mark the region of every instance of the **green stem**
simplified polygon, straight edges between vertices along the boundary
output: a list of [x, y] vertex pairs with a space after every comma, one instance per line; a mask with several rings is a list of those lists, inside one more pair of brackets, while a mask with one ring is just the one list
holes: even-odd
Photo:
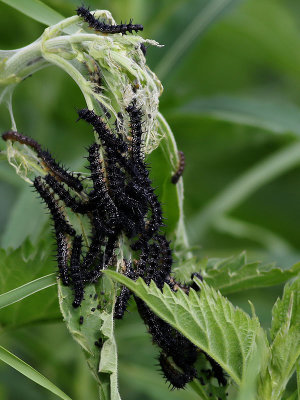
[[0, 77], [0, 85], [4, 86], [17, 83], [24, 79], [28, 76], [41, 69], [48, 65], [48, 64], [43, 58], [41, 54], [41, 44], [39, 40], [21, 49], [16, 50], [7, 60], [3, 60], [3, 66]]
[[256, 191], [263, 186], [289, 170], [300, 164], [300, 142], [293, 143], [268, 157], [244, 173], [228, 186], [214, 199], [198, 214], [191, 219], [189, 226], [192, 240], [198, 240], [204, 235], [207, 230], [220, 216], [228, 213], [239, 205]]

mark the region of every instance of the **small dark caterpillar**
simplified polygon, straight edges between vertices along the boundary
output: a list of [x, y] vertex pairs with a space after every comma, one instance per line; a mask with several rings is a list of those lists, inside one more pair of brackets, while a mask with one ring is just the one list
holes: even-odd
[[6, 140], [16, 141], [22, 144], [28, 145], [38, 153], [39, 152], [42, 150], [40, 145], [33, 139], [29, 137], [23, 135], [15, 131], [9, 131], [2, 134], [2, 136], [3, 140], [8, 141]]
[[29, 137], [23, 135], [15, 131], [8, 131], [1, 136], [5, 141], [7, 140], [18, 141], [19, 143], [28, 145], [36, 151], [37, 155], [42, 161], [46, 168], [51, 171], [53, 175], [54, 175], [61, 181], [65, 182], [69, 186], [75, 190], [80, 192], [84, 189], [79, 179], [75, 177], [59, 165], [52, 157], [48, 151], [43, 150], [39, 144], [33, 139]]
[[113, 201], [110, 196], [106, 187], [102, 170], [102, 164], [100, 159], [99, 148], [99, 144], [95, 143], [88, 148], [89, 155], [88, 156], [88, 160], [90, 164], [91, 178], [93, 182], [93, 186], [94, 190], [89, 194], [90, 201], [98, 204], [98, 208], [100, 204], [106, 212], [109, 219], [111, 225], [116, 225], [118, 221], [119, 217], [119, 213]]
[[63, 185], [56, 180], [52, 175], [48, 174], [44, 177], [45, 181], [46, 182], [65, 204], [66, 206], [70, 208], [76, 213], [85, 213], [90, 210], [90, 205], [87, 203], [83, 203], [77, 202], [77, 200], [72, 196], [71, 195], [69, 191], [65, 189]]
[[[191, 279], [193, 280], [194, 277], [198, 278], [201, 281], [203, 281], [203, 278], [201, 274], [196, 272], [195, 272], [191, 274]], [[190, 286], [190, 288], [191, 288], [197, 292], [199, 292], [201, 290], [194, 280]]]
[[68, 248], [68, 244], [67, 240], [65, 236], [62, 232], [57, 232], [56, 234], [57, 248], [57, 260], [60, 278], [61, 278], [62, 282], [65, 286], [69, 286], [68, 265], [68, 257], [69, 253]]
[[226, 386], [227, 384], [227, 379], [222, 368], [216, 361], [206, 354], [205, 354], [207, 359], [211, 365], [212, 369], [212, 374], [217, 380], [219, 385]]
[[148, 193], [148, 203], [151, 210], [151, 217], [146, 226], [144, 232], [141, 233], [139, 240], [134, 243], [131, 246], [132, 249], [135, 250], [141, 249], [144, 245], [146, 241], [147, 243], [159, 230], [163, 225], [163, 219], [161, 205], [157, 197], [153, 191], [150, 191], [153, 193]]
[[[127, 308], [129, 300], [131, 296], [131, 291], [126, 286], [122, 286], [121, 292], [117, 298], [114, 311], [114, 318], [117, 319], [122, 319]], [[133, 269], [132, 268], [131, 262], [129, 262], [125, 260], [126, 271], [125, 271], [124, 275], [132, 279], [136, 278], [135, 277], [135, 273]]]
[[82, 109], [78, 110], [78, 114], [79, 118], [77, 119], [82, 119], [92, 125], [95, 130], [98, 134], [100, 139], [105, 147], [108, 147], [117, 150], [121, 152], [127, 152], [127, 147], [126, 143], [122, 141], [122, 140], [111, 133], [108, 127], [103, 120], [99, 116], [95, 114], [93, 110], [86, 109]]
[[98, 19], [90, 12], [88, 8], [81, 6], [76, 9], [77, 15], [81, 17], [88, 24], [90, 28], [105, 34], [112, 34], [121, 33], [125, 36], [127, 32], [132, 33], [133, 31], [137, 32], [139, 31], [143, 31], [143, 25], [137, 24], [132, 24], [132, 20], [129, 21], [129, 24], [111, 25], [106, 24]]
[[122, 319], [127, 308], [128, 302], [131, 296], [131, 291], [125, 286], [123, 286], [120, 293], [118, 297], [115, 305], [114, 316], [115, 319]]
[[84, 297], [84, 279], [82, 275], [82, 271], [80, 267], [80, 260], [82, 245], [82, 235], [78, 235], [74, 237], [71, 257], [70, 264], [70, 277], [72, 282], [72, 286], [74, 294], [74, 300], [72, 304], [74, 308], [78, 308], [80, 305]]
[[166, 355], [162, 352], [161, 352], [159, 357], [159, 361], [163, 374], [164, 378], [170, 383], [171, 389], [171, 390], [178, 389], [183, 389], [187, 383], [191, 382], [195, 377], [195, 369], [193, 368], [192, 367], [190, 373], [182, 372], [176, 369], [176, 367], [171, 364]]
[[178, 151], [179, 159], [179, 163], [177, 171], [174, 173], [171, 179], [171, 181], [174, 185], [175, 184], [179, 181], [179, 179], [182, 175], [184, 171], [185, 165], [185, 157], [183, 152], [182, 151]]
[[144, 56], [146, 57], [147, 49], [147, 48], [144, 43], [140, 43], [140, 48]]
[[34, 186], [37, 191], [46, 204], [52, 216], [56, 233], [60, 232], [68, 234], [74, 236], [76, 232], [67, 221], [60, 208], [53, 196], [43, 182], [41, 177], [36, 177], [33, 183]]
[[103, 340], [104, 339], [100, 338], [98, 340], [94, 342], [95, 346], [99, 348], [101, 348], [103, 345]]
[[48, 151], [42, 150], [38, 152], [37, 153], [38, 157], [41, 159], [47, 169], [49, 169], [56, 178], [61, 181], [65, 183], [71, 188], [79, 192], [80, 192], [84, 189], [83, 188], [82, 184], [79, 179], [75, 177], [57, 163]]
[[142, 127], [142, 113], [141, 109], [136, 107], [136, 103], [132, 102], [126, 109], [127, 113], [129, 114], [130, 120], [130, 128], [132, 136], [132, 157], [133, 161], [140, 162], [142, 161], [141, 153], [141, 149], [142, 135], [143, 134]]

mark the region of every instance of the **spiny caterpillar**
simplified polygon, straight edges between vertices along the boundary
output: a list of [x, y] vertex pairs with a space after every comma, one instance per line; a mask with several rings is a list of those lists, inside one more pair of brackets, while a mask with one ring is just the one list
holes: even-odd
[[171, 181], [174, 185], [175, 184], [179, 181], [180, 178], [183, 174], [185, 166], [185, 156], [183, 152], [182, 151], [178, 151], [179, 161], [178, 169], [176, 171], [172, 176]]
[[90, 12], [88, 8], [81, 6], [76, 9], [77, 15], [81, 17], [87, 23], [90, 28], [102, 33], [107, 34], [115, 34], [120, 33], [126, 36], [127, 32], [132, 33], [133, 31], [137, 32], [139, 31], [143, 31], [143, 25], [137, 24], [132, 24], [132, 20], [130, 20], [129, 24], [111, 25], [102, 22], [98, 19]]
[[79, 192], [82, 191], [83, 187], [79, 179], [65, 169], [55, 161], [48, 151], [43, 150], [41, 146], [33, 139], [29, 137], [25, 136], [18, 132], [14, 131], [8, 131], [3, 134], [2, 137], [5, 141], [9, 140], [18, 142], [27, 145], [36, 151], [37, 155], [41, 160], [46, 169], [60, 181], [64, 182], [73, 189]]

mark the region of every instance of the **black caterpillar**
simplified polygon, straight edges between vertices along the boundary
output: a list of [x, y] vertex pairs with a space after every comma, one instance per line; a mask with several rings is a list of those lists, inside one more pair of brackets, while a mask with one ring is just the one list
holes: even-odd
[[26, 144], [36, 151], [37, 155], [41, 160], [44, 167], [60, 181], [64, 182], [70, 187], [75, 190], [79, 192], [83, 190], [83, 186], [79, 179], [70, 173], [56, 162], [53, 158], [48, 151], [43, 150], [41, 146], [33, 139], [29, 137], [23, 135], [15, 131], [8, 131], [3, 134], [2, 137], [5, 141], [9, 140], [18, 142], [22, 144]]
[[171, 179], [171, 181], [174, 185], [175, 184], [179, 181], [180, 178], [183, 174], [185, 166], [185, 156], [183, 152], [182, 151], [178, 151], [179, 159], [179, 163], [177, 171], [174, 173]]
[[137, 32], [139, 31], [143, 31], [143, 25], [137, 24], [132, 24], [132, 20], [130, 20], [129, 24], [111, 25], [102, 22], [98, 19], [90, 12], [88, 8], [81, 6], [76, 9], [77, 15], [81, 17], [88, 24], [90, 28], [102, 33], [107, 34], [115, 34], [120, 33], [126, 36], [127, 32], [132, 33], [133, 31]]

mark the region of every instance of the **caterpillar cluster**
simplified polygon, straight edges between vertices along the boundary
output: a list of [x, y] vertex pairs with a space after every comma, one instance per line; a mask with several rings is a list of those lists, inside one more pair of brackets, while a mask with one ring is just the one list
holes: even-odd
[[[36, 141], [17, 132], [10, 131], [3, 134], [3, 139], [15, 141], [28, 145], [35, 151], [49, 173], [44, 177], [36, 177], [33, 185], [48, 208], [52, 217], [57, 245], [57, 259], [59, 274], [63, 284], [71, 287], [74, 293], [73, 307], [78, 308], [84, 299], [85, 288], [87, 284], [95, 282], [100, 278], [103, 269], [108, 267], [113, 258], [119, 237], [124, 234], [131, 244], [131, 248], [137, 252], [137, 261], [124, 260], [123, 273], [131, 279], [143, 278], [148, 285], [152, 279], [161, 290], [166, 282], [173, 291], [181, 287], [188, 293], [190, 287], [197, 288], [193, 286], [182, 286], [171, 277], [173, 261], [170, 243], [160, 231], [163, 224], [163, 217], [160, 203], [151, 182], [143, 151], [143, 113], [134, 100], [126, 109], [130, 124], [131, 140], [127, 144], [122, 138], [120, 132], [113, 133], [104, 120], [92, 110], [84, 109], [78, 111], [78, 117], [91, 125], [98, 136], [100, 144], [94, 143], [89, 146], [87, 159], [92, 187], [88, 189], [83, 188], [82, 181], [67, 171], [56, 162], [49, 153], [44, 151]], [[161, 350], [159, 361], [164, 376], [173, 388], [182, 388], [189, 382], [198, 377], [195, 365], [199, 349], [168, 324], [159, 318], [138, 298], [134, 296], [140, 314], [152, 337], [153, 341]], [[82, 235], [77, 233], [68, 220], [64, 212], [64, 208], [70, 208], [73, 212], [86, 215], [90, 219], [91, 232], [89, 246], [84, 253]], [[116, 302], [114, 314], [116, 319], [122, 319], [132, 294], [128, 288], [122, 287]], [[226, 384], [222, 369], [210, 358], [211, 368], [209, 378], [216, 377], [220, 385]], [[102, 146], [103, 160], [100, 156], [100, 146]], [[196, 274], [198, 278], [202, 279], [200, 275]]]
[[[51, 214], [57, 246], [57, 262], [59, 276], [63, 284], [70, 287], [73, 292], [73, 307], [78, 308], [84, 300], [86, 286], [99, 280], [103, 270], [112, 265], [120, 237], [125, 236], [136, 257], [134, 261], [124, 259], [122, 273], [134, 281], [141, 276], [148, 285], [153, 280], [160, 290], [166, 284], [174, 291], [181, 287], [188, 295], [190, 288], [199, 290], [194, 284], [183, 286], [172, 277], [173, 256], [170, 243], [161, 231], [164, 221], [161, 205], [153, 187], [145, 160], [143, 136], [143, 126], [145, 115], [134, 99], [125, 109], [126, 115], [118, 115], [121, 122], [116, 121], [113, 131], [103, 118], [90, 109], [82, 109], [78, 111], [78, 120], [83, 120], [91, 126], [98, 137], [97, 141], [88, 147], [87, 154], [90, 187], [86, 186], [80, 175], [73, 174], [61, 165], [35, 140], [15, 131], [8, 131], [2, 135], [4, 140], [16, 141], [29, 147], [35, 151], [47, 175], [35, 177], [33, 185]], [[193, 380], [198, 379], [205, 384], [195, 368], [199, 352], [204, 355], [211, 367], [206, 372], [207, 381], [214, 377], [222, 387], [228, 383], [222, 369], [218, 364], [167, 323], [155, 315], [142, 300], [133, 295], [139, 313], [155, 343], [160, 349], [159, 362], [163, 375], [173, 388], [180, 389]], [[84, 7], [79, 7], [76, 12], [94, 30], [108, 34], [123, 33], [142, 30], [142, 25], [125, 24], [117, 25], [108, 25], [98, 20]], [[75, 213], [85, 215], [89, 220], [90, 228], [89, 243], [87, 247], [83, 246], [83, 236], [77, 232], [67, 217], [66, 208]], [[123, 285], [115, 302], [114, 319], [122, 319], [133, 293]], [[100, 90], [101, 72], [96, 64], [89, 71], [91, 80], [95, 85], [95, 91]], [[178, 169], [172, 177], [172, 182], [177, 183], [184, 169], [184, 155], [180, 151], [179, 156], [180, 160]], [[124, 121], [129, 121], [130, 139], [124, 139], [122, 134]], [[98, 347], [103, 346], [100, 338], [94, 343]], [[141, 50], [145, 55], [146, 47], [141, 43]], [[84, 317], [80, 315], [79, 324], [83, 325]], [[109, 118], [104, 109], [105, 118]], [[94, 306], [90, 312], [96, 311]]]
[[99, 32], [106, 34], [113, 34], [120, 33], [126, 36], [127, 32], [132, 33], [133, 31], [137, 32], [139, 31], [143, 31], [143, 25], [137, 24], [132, 24], [132, 20], [130, 20], [129, 24], [111, 25], [102, 22], [93, 15], [88, 8], [81, 6], [76, 9], [77, 15], [83, 19], [88, 25], [92, 29]]

